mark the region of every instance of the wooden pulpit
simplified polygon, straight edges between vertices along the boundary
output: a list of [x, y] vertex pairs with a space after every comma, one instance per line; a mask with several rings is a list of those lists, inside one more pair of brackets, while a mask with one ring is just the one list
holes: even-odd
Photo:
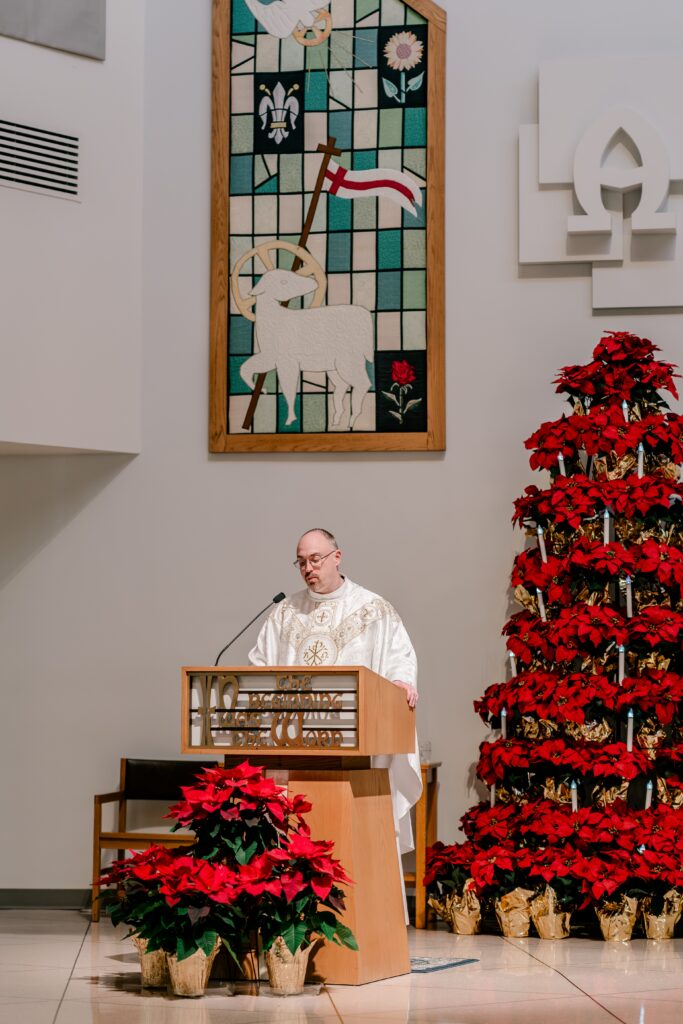
[[402, 689], [362, 666], [320, 668], [285, 667], [182, 668], [182, 749], [184, 753], [223, 754], [227, 766], [246, 760], [266, 766], [293, 793], [303, 793], [313, 804], [307, 819], [314, 839], [334, 840], [336, 855], [355, 884], [347, 888], [345, 922], [352, 930], [360, 947], [357, 952], [325, 942], [310, 959], [309, 978], [335, 984], [360, 984], [405, 974], [410, 970], [400, 868], [394, 828], [388, 769], [371, 767], [371, 756], [409, 753], [415, 749], [415, 721]]

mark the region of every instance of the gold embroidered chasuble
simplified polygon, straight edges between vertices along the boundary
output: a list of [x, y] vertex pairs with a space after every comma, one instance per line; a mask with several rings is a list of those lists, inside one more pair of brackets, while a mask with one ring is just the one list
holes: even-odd
[[[328, 594], [318, 594], [308, 589], [298, 592], [279, 604], [264, 623], [249, 659], [253, 665], [301, 665], [313, 668], [337, 664], [362, 665], [390, 680], [400, 680], [417, 686], [417, 660], [409, 636], [397, 612], [387, 601], [346, 578], [340, 589]], [[415, 751], [408, 755], [395, 755], [373, 759], [373, 766], [389, 768], [395, 821], [399, 846], [402, 853], [413, 848], [410, 809], [419, 798], [421, 791], [421, 774], [416, 740]]]

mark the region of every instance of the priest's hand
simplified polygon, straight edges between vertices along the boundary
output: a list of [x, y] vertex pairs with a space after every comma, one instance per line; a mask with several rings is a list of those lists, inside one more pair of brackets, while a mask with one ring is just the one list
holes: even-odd
[[418, 690], [411, 684], [401, 680], [392, 680], [393, 684], [405, 690], [407, 703], [411, 709], [415, 708], [418, 701]]

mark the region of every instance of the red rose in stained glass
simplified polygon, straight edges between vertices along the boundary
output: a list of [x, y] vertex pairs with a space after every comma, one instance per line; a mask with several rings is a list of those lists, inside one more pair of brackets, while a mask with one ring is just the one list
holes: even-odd
[[392, 377], [392, 381], [400, 386], [405, 386], [411, 384], [415, 381], [416, 377], [415, 371], [409, 362], [405, 360], [396, 360], [392, 362], [392, 368], [391, 373]]

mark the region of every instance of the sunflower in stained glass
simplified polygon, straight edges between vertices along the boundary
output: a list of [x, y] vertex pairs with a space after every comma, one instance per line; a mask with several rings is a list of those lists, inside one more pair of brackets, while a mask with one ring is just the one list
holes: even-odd
[[393, 70], [402, 72], [413, 69], [422, 61], [424, 46], [422, 41], [418, 40], [414, 33], [409, 31], [400, 31], [391, 36], [384, 48], [384, 55], [388, 64]]

